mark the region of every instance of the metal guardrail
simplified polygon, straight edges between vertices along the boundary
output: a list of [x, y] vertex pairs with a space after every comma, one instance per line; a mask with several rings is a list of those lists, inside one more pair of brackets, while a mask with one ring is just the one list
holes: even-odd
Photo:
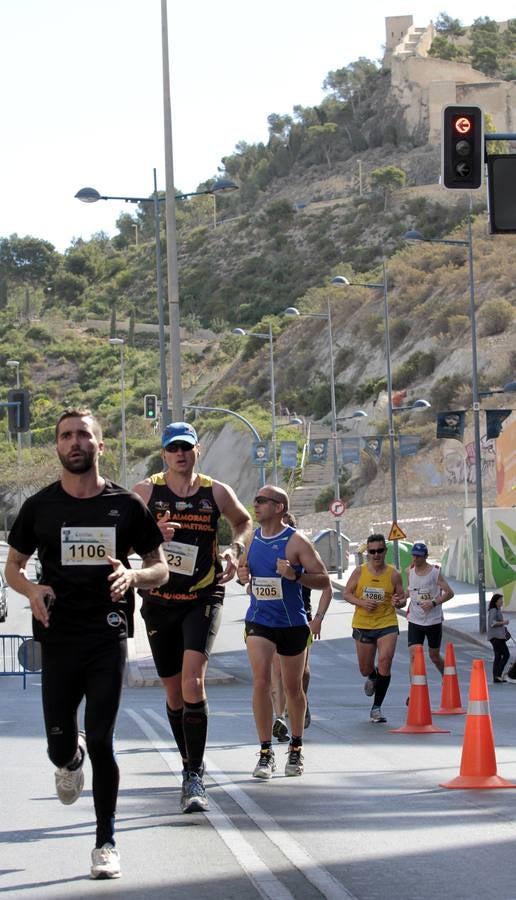
[[34, 668], [33, 663], [31, 662], [29, 654], [33, 653], [34, 645], [31, 636], [26, 636], [14, 634], [4, 634], [0, 636], [0, 676], [21, 676], [23, 679], [23, 688], [26, 689], [26, 685], [27, 673], [41, 672], [41, 668]]

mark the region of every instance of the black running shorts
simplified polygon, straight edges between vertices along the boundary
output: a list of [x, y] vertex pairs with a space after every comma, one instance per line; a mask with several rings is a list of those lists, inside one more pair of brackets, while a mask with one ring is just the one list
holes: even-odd
[[246, 621], [245, 626], [245, 639], [254, 636], [265, 638], [275, 644], [279, 656], [295, 656], [305, 651], [308, 645], [311, 634], [309, 627], [306, 625], [287, 627], [270, 627], [260, 624]]
[[399, 629], [397, 625], [389, 626], [384, 628], [372, 629], [365, 629], [353, 628], [352, 633], [352, 637], [357, 641], [361, 643], [371, 644], [375, 644], [378, 639], [390, 634], [399, 634]]
[[408, 646], [417, 645], [423, 645], [426, 637], [428, 642], [429, 649], [439, 649], [442, 641], [442, 624], [438, 623], [427, 626], [422, 626], [408, 621]]
[[223, 603], [221, 599], [210, 600], [202, 599], [178, 603], [171, 600], [170, 605], [156, 604], [144, 599], [141, 612], [144, 619], [151, 650], [158, 674], [162, 678], [171, 677], [181, 672], [183, 664], [183, 655], [185, 650], [197, 651], [209, 657], [215, 639], [221, 624]]

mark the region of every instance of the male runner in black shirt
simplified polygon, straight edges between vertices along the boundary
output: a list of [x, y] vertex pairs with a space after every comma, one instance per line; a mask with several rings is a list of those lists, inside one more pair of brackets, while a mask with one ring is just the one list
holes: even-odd
[[[97, 826], [90, 873], [92, 878], [119, 878], [120, 860], [114, 837], [114, 822], [120, 772], [114, 756], [113, 737], [127, 652], [127, 638], [133, 635], [134, 587], [152, 588], [163, 583], [169, 575], [161, 546], [162, 536], [151, 515], [138, 497], [99, 475], [99, 458], [104, 447], [100, 425], [88, 409], [70, 409], [61, 414], [56, 427], [57, 453], [62, 466], [61, 478], [25, 501], [8, 537], [10, 548], [4, 574], [11, 587], [28, 598], [33, 616], [33, 634], [42, 647], [42, 698], [49, 757], [57, 767], [55, 776], [58, 798], [67, 805], [77, 801], [84, 783], [83, 766], [86, 749], [92, 762], [93, 794]], [[28, 559], [37, 550], [42, 569], [41, 583], [32, 583], [24, 570]], [[85, 734], [78, 731], [77, 711], [85, 697]], [[134, 549], [142, 558], [141, 570], [130, 569], [128, 554]]]

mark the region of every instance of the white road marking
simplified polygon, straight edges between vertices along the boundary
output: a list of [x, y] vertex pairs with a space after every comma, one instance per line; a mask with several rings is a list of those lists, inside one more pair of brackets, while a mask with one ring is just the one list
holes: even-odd
[[[210, 811], [203, 813], [211, 824], [250, 880], [260, 895], [268, 900], [295, 900], [293, 895], [260, 859], [253, 848], [245, 839], [214, 800], [210, 797]], [[126, 709], [127, 714], [133, 719], [150, 742], [160, 754], [180, 785], [182, 779], [174, 767], [173, 759], [174, 753], [147, 722], [134, 710]], [[157, 719], [160, 725], [165, 726], [165, 722], [155, 715], [151, 716]], [[146, 713], [153, 713], [147, 709]]]
[[[354, 900], [353, 895], [325, 869], [317, 864], [307, 851], [286, 831], [237, 785], [209, 758], [205, 757], [210, 776], [241, 808], [246, 814], [262, 831], [265, 835], [302, 874], [310, 882], [316, 887], [327, 900]], [[148, 707], [145, 711], [154, 721], [168, 732], [168, 724], [164, 718]]]

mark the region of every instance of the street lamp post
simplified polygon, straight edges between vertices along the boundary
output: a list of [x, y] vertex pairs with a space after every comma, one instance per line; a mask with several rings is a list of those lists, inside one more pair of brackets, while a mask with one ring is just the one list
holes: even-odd
[[125, 387], [124, 372], [124, 340], [120, 338], [112, 338], [108, 339], [108, 344], [120, 347], [121, 394], [121, 438], [122, 442], [121, 465], [121, 476], [122, 486], [127, 488], [127, 454], [126, 431]]
[[478, 368], [475, 293], [473, 261], [472, 214], [472, 197], [470, 192], [469, 197], [468, 236], [467, 240], [425, 239], [419, 231], [409, 231], [404, 236], [405, 240], [411, 243], [422, 242], [464, 246], [468, 248], [469, 292], [469, 311], [471, 332], [472, 354], [472, 388], [474, 433], [476, 503], [477, 537], [478, 588], [479, 604], [479, 633], [485, 633], [487, 624], [486, 598], [485, 591], [485, 557], [482, 484], [481, 471], [480, 398], [478, 382]]
[[[157, 295], [159, 342], [160, 374], [160, 388], [162, 415], [162, 421], [164, 425], [170, 420], [166, 358], [166, 339], [164, 315], [164, 297], [161, 252], [160, 202], [164, 202], [165, 196], [158, 196], [156, 174], [155, 167], [153, 173], [154, 190], [152, 197], [141, 197], [106, 195], [101, 195], [96, 189], [89, 187], [82, 188], [75, 194], [76, 198], [86, 203], [92, 203], [102, 200], [122, 200], [127, 203], [138, 204], [153, 203], [154, 214]], [[215, 192], [226, 192], [237, 190], [239, 186], [228, 180], [219, 180], [209, 190], [186, 193], [175, 195], [175, 200], [184, 200], [190, 197], [211, 194], [215, 198]], [[181, 374], [180, 359], [176, 354], [172, 357], [174, 370], [174, 384], [181, 383]], [[182, 403], [177, 412], [182, 408]], [[177, 363], [179, 358], [179, 368]]]
[[[290, 307], [285, 310], [285, 315], [308, 317], [326, 320], [328, 324], [330, 379], [331, 426], [332, 434], [334, 493], [334, 500], [340, 500], [339, 464], [337, 446], [337, 417], [335, 383], [333, 333], [330, 300], [327, 296], [327, 313], [301, 313], [296, 307]], [[342, 578], [343, 572], [343, 554], [340, 518], [336, 517], [336, 526], [338, 579]]]
[[[21, 454], [22, 450], [21, 443], [22, 437], [19, 431], [17, 433], [17, 510], [20, 511], [21, 505]], [[9, 359], [6, 362], [6, 366], [15, 368], [16, 372], [16, 388], [20, 390], [20, 364], [19, 360]]]
[[268, 329], [268, 333], [249, 332], [239, 328], [233, 329], [233, 333], [243, 336], [256, 337], [269, 342], [270, 364], [271, 402], [271, 433], [272, 455], [272, 472], [273, 482], [276, 486], [278, 482], [277, 471], [277, 451], [276, 428], [276, 410], [275, 387], [274, 359], [272, 325], [269, 321]]
[[[397, 522], [398, 515], [397, 508], [395, 441], [393, 422], [392, 389], [391, 358], [389, 323], [389, 313], [387, 279], [386, 263], [384, 258], [382, 259], [383, 283], [361, 283], [351, 282], [343, 276], [337, 276], [332, 279], [332, 284], [346, 286], [357, 286], [375, 289], [381, 289], [383, 293], [383, 306], [386, 362], [386, 377], [388, 400], [388, 425], [391, 491], [391, 511], [393, 524]], [[399, 569], [399, 553], [398, 540], [393, 540], [393, 558], [395, 567]]]
[[[262, 441], [256, 429], [249, 420], [242, 415], [230, 409], [217, 407], [193, 405], [185, 405], [184, 409], [190, 409], [204, 411], [213, 411], [231, 415], [243, 422], [251, 431], [257, 441]], [[260, 467], [261, 483], [262, 487], [265, 483], [265, 468], [262, 464]]]

